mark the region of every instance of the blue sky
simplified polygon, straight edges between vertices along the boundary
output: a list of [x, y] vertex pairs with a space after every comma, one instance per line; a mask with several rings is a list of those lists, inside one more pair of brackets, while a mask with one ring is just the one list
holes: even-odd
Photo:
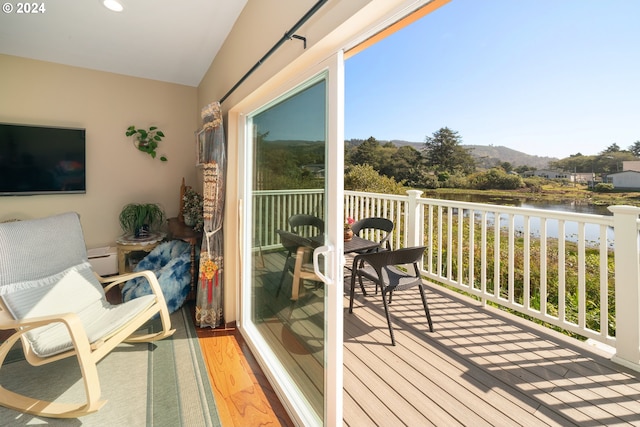
[[389, 140], [397, 139], [421, 143], [444, 125], [460, 133], [463, 144], [501, 145], [529, 154], [562, 158], [579, 152], [585, 155], [596, 154], [615, 142], [624, 149], [640, 139], [640, 0], [453, 0], [445, 6], [346, 61], [345, 66], [345, 138]]

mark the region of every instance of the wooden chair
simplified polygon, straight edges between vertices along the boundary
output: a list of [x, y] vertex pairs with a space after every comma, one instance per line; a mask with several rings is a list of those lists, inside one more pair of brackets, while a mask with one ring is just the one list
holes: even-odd
[[[296, 241], [302, 245], [310, 245], [314, 244], [307, 239], [322, 235], [324, 232], [324, 221], [316, 216], [305, 214], [296, 214], [289, 217], [288, 222], [292, 233], [282, 230], [276, 230], [280, 235], [281, 241], [287, 252], [284, 268], [281, 277], [276, 295], [279, 295], [285, 277], [288, 271], [293, 271], [292, 256], [297, 252], [300, 245], [296, 245]], [[309, 254], [305, 254], [307, 261], [303, 262], [301, 274], [307, 276], [310, 271], [306, 271], [309, 266], [308, 260]], [[304, 237], [300, 241], [297, 236]], [[294, 237], [289, 235], [294, 233]]]
[[[0, 330], [16, 330], [0, 347], [0, 369], [8, 353], [17, 341], [21, 341], [26, 360], [35, 367], [73, 356], [77, 357], [84, 383], [86, 402], [72, 403], [47, 402], [21, 395], [0, 386], [0, 405], [39, 416], [59, 418], [75, 418], [98, 410], [107, 402], [101, 399], [97, 363], [121, 342], [149, 342], [173, 335], [165, 300], [155, 275], [148, 271], [103, 278], [94, 273], [88, 260], [83, 234], [78, 215], [73, 212], [40, 219], [0, 224]], [[122, 304], [111, 305], [104, 296], [111, 288], [137, 276], [143, 276], [149, 281], [153, 293]], [[144, 324], [158, 314], [164, 330], [153, 334], [133, 334]]]
[[[375, 252], [357, 255], [354, 261], [354, 269], [351, 278], [349, 313], [352, 313], [356, 276], [358, 280], [362, 291], [366, 297], [366, 292], [363, 285], [363, 277], [372, 281], [382, 290], [382, 299], [391, 339], [392, 345], [396, 344], [388, 306], [392, 301], [393, 292], [418, 287], [429, 326], [430, 331], [433, 332], [433, 326], [426, 298], [418, 264], [422, 257], [426, 248], [422, 246], [388, 251]], [[398, 266], [413, 264], [413, 271], [405, 271], [398, 268]]]
[[287, 256], [276, 295], [278, 296], [284, 282], [284, 278], [288, 272], [293, 273], [291, 300], [295, 301], [299, 298], [301, 286], [304, 280], [308, 280], [320, 283], [323, 281], [315, 274], [311, 260], [312, 253], [315, 247], [319, 246], [319, 243], [307, 238], [282, 230], [276, 230], [280, 236], [282, 244], [291, 256]]

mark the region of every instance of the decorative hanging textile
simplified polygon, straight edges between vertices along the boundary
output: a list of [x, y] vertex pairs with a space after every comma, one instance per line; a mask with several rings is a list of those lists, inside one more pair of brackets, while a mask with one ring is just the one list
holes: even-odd
[[224, 301], [224, 268], [223, 235], [222, 231], [225, 194], [225, 183], [226, 161], [224, 133], [220, 105], [218, 101], [205, 106], [201, 113], [205, 135], [203, 174], [204, 179], [203, 188], [203, 205], [204, 233], [200, 257], [199, 278], [196, 299], [195, 319], [197, 327], [218, 327], [224, 325], [224, 315], [223, 311]]

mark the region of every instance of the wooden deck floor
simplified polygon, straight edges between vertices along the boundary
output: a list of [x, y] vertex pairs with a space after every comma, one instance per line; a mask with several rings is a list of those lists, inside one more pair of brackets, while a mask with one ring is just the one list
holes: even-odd
[[[442, 287], [428, 284], [427, 293], [435, 330], [429, 333], [417, 289], [396, 293], [391, 309], [397, 345], [391, 346], [382, 303], [371, 287], [366, 299], [357, 289], [353, 315], [347, 312], [348, 298], [344, 298], [344, 426], [457, 426], [533, 426], [552, 425], [567, 426], [640, 425], [640, 375], [611, 362], [603, 351], [517, 317], [479, 303]], [[243, 370], [258, 377], [264, 394], [243, 391], [226, 397], [240, 417], [226, 425], [241, 425], [245, 421], [261, 421], [269, 425], [289, 425], [290, 421], [280, 406], [255, 361], [248, 364], [240, 360]], [[315, 345], [304, 345], [312, 330], [304, 327], [304, 319], [295, 317], [294, 327], [283, 322], [271, 339], [281, 341], [283, 348], [296, 348], [290, 359], [301, 372], [318, 372], [320, 362], [312, 355], [318, 351]], [[212, 375], [226, 375], [234, 382], [236, 374], [231, 371]], [[303, 312], [299, 303], [292, 312], [298, 316]], [[348, 281], [345, 279], [345, 295], [348, 295]], [[253, 414], [242, 421], [242, 413]], [[277, 273], [279, 263], [274, 263], [273, 271]], [[223, 354], [237, 346], [230, 344]], [[239, 396], [249, 401], [239, 404]], [[277, 415], [269, 415], [271, 405]], [[258, 399], [260, 404], [250, 403], [251, 399]], [[238, 391], [239, 387], [229, 387], [231, 391]], [[266, 320], [265, 327], [273, 325]]]
[[380, 296], [370, 294], [365, 298], [357, 291], [353, 314], [345, 313], [344, 362], [344, 424], [351, 426], [390, 425], [481, 426], [485, 425], [504, 426], [578, 425], [583, 426], [640, 425], [640, 375], [610, 362], [602, 351], [527, 321], [481, 304], [439, 286], [429, 285], [427, 293], [435, 331], [429, 333], [417, 289], [396, 293], [391, 309], [395, 322], [396, 346], [391, 346]]

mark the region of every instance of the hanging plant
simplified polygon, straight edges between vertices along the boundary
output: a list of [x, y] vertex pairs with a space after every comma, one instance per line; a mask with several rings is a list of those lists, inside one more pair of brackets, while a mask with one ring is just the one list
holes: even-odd
[[[150, 127], [148, 130], [140, 128], [136, 128], [133, 124], [127, 128], [126, 135], [127, 137], [134, 136], [134, 144], [138, 150], [149, 154], [152, 158], [156, 158], [156, 150], [159, 143], [165, 135], [161, 130], [154, 126]], [[165, 155], [159, 157], [161, 161], [168, 161]]]

